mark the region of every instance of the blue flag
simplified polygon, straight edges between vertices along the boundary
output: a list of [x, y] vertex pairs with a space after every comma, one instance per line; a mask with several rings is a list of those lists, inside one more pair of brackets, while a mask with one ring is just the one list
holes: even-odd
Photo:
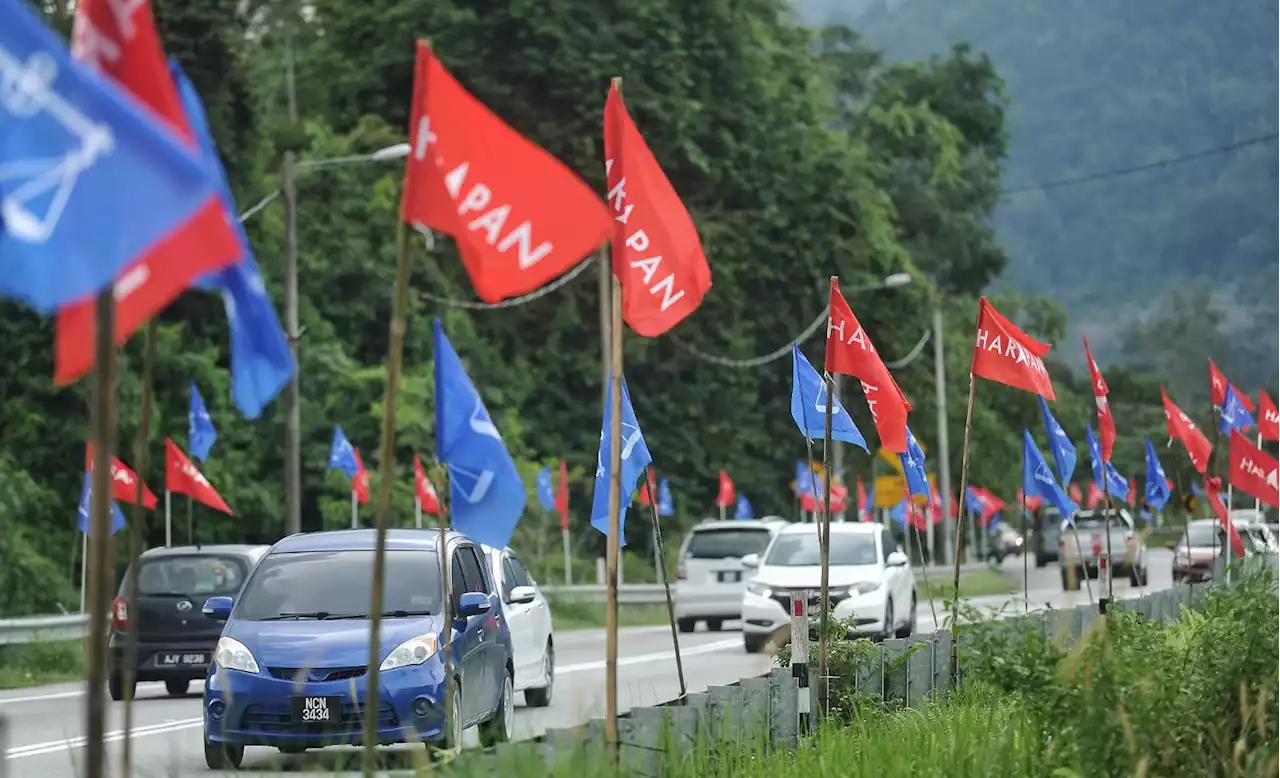
[[195, 382], [191, 380], [190, 385], [189, 431], [189, 447], [192, 455], [205, 462], [217, 438], [216, 431]]
[[818, 485], [818, 479], [809, 467], [802, 461], [797, 461], [795, 478], [796, 484], [795, 489], [797, 496], [802, 496], [807, 495], [816, 499], [819, 490]]
[[734, 516], [735, 520], [753, 519], [753, 513], [752, 507], [746, 496], [739, 494], [737, 500], [736, 507]]
[[536, 493], [538, 501], [542, 508], [548, 511], [555, 510], [555, 496], [550, 467], [544, 467], [538, 473], [536, 477]]
[[982, 515], [986, 507], [986, 503], [982, 497], [970, 487], [966, 489], [965, 502], [965, 507], [968, 512], [979, 515]]
[[1192, 480], [1190, 483], [1190, 490], [1193, 495], [1199, 496], [1203, 496], [1203, 491], [1199, 485], [1198, 481]]
[[229, 327], [233, 399], [243, 415], [251, 420], [259, 418], [266, 405], [290, 382], [295, 370], [295, 363], [277, 313], [272, 304], [243, 227], [236, 216], [237, 210], [211, 135], [203, 106], [198, 94], [175, 60], [171, 62], [171, 71], [180, 92], [186, 114], [200, 147], [204, 163], [219, 185], [219, 191], [228, 220], [235, 222], [241, 248], [240, 261], [196, 281], [195, 288], [218, 291], [222, 293]]
[[[633, 408], [624, 376], [620, 383], [622, 388], [621, 453], [621, 487], [618, 522], [620, 529], [619, 546], [626, 546], [625, 517], [636, 484], [652, 460]], [[594, 486], [591, 525], [607, 536], [609, 529], [609, 469], [611, 461], [611, 438], [612, 378], [607, 389]]]
[[335, 426], [328, 461], [328, 468], [341, 470], [348, 476], [354, 478], [359, 470], [359, 466], [352, 446], [340, 426]]
[[[825, 430], [826, 384], [793, 342], [793, 387], [791, 399], [791, 415], [801, 432], [809, 439], [823, 439]], [[832, 422], [832, 439], [857, 446], [867, 451], [866, 441], [837, 397], [833, 399]]]
[[1158, 510], [1163, 508], [1172, 494], [1165, 473], [1149, 438], [1145, 438], [1146, 450], [1146, 469], [1145, 502], [1151, 509]]
[[[91, 522], [92, 474], [86, 471], [84, 477], [78, 510], [78, 529], [86, 535], [90, 534]], [[112, 536], [125, 526], [125, 519], [114, 498], [110, 504], [111, 515], [110, 519], [111, 525]]]
[[497, 548], [507, 547], [526, 505], [525, 486], [508, 451], [481, 398], [443, 330], [440, 320], [436, 318], [434, 325], [436, 399], [436, 446], [438, 458], [448, 466], [453, 527], [475, 541]]
[[1072, 501], [1053, 474], [1028, 429], [1024, 429], [1023, 488], [1024, 497], [1037, 496], [1053, 504], [1067, 521], [1079, 510], [1078, 505]]
[[123, 269], [196, 212], [213, 192], [214, 183], [195, 157], [159, 122], [117, 86], [71, 58], [65, 44], [20, 0], [0, 0], [0, 297], [19, 300], [44, 315], [107, 289]]
[[1223, 434], [1229, 436], [1232, 431], [1238, 429], [1244, 429], [1255, 425], [1255, 420], [1241, 400], [1239, 394], [1233, 385], [1228, 384], [1222, 406], [1218, 429]]
[[674, 505], [668, 481], [665, 478], [660, 481], [658, 489], [658, 514], [662, 517], [666, 517], [674, 515]]
[[1090, 424], [1086, 423], [1086, 430], [1094, 481], [1101, 488], [1108, 492], [1112, 498], [1124, 500], [1128, 493], [1128, 480], [1119, 473], [1111, 462], [1105, 462], [1106, 479], [1105, 486], [1103, 480], [1103, 465], [1100, 447]]
[[908, 427], [906, 431], [906, 452], [899, 454], [910, 495], [921, 495], [927, 498], [930, 496], [930, 490], [924, 466], [925, 460], [925, 455], [918, 442]]
[[1042, 396], [1038, 396], [1045, 428], [1051, 451], [1062, 484], [1070, 483], [1077, 460], [1077, 451], [1064, 430], [1050, 411], [1046, 401]]

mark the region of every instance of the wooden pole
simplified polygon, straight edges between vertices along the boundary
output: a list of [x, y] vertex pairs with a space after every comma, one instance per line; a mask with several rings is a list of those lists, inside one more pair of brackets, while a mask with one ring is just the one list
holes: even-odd
[[824, 492], [822, 522], [819, 534], [820, 568], [819, 617], [819, 654], [818, 669], [819, 691], [819, 712], [825, 716], [829, 708], [829, 693], [828, 670], [829, 648], [828, 632], [829, 626], [829, 555], [831, 511], [832, 465], [832, 419], [835, 387], [825, 370], [822, 377], [826, 387], [826, 398], [824, 420]]
[[646, 474], [644, 478], [644, 487], [648, 498], [655, 542], [659, 580], [664, 588], [673, 643], [681, 700], [688, 694], [683, 670], [673, 598], [667, 574], [656, 497]]
[[[1026, 496], [1026, 489], [1027, 485], [1024, 480], [1023, 487], [1021, 491], [1021, 517], [1023, 522], [1022, 533], [1024, 541], [1021, 555], [1023, 559], [1024, 607], [1024, 613], [1029, 613], [1029, 564], [1027, 556], [1029, 550], [1028, 546], [1030, 541], [1028, 530], [1030, 521], [1027, 511]], [[1023, 462], [1022, 473], [1026, 474], [1026, 447], [1024, 443], [1022, 458]]]
[[[453, 629], [452, 625], [451, 566], [448, 562], [446, 512], [447, 508], [446, 491], [448, 489], [447, 466], [437, 461], [437, 484], [432, 485], [436, 489], [438, 505], [437, 522], [439, 537], [439, 553], [441, 574], [442, 610], [444, 621], [442, 653], [445, 677], [446, 725], [445, 733], [453, 733], [454, 715], [453, 698], [455, 694], [452, 672], [451, 639]], [[455, 742], [445, 741], [451, 749], [461, 747], [461, 736]]]
[[193, 501], [190, 495], [187, 495], [187, 519], [188, 541], [188, 545], [195, 546], [194, 533], [193, 506]]
[[[951, 680], [953, 685], [958, 684], [958, 657], [956, 644], [958, 639], [959, 605], [958, 589], [960, 576], [960, 558], [964, 540], [963, 533], [964, 522], [958, 513], [957, 518], [954, 544], [955, 552], [954, 556], [951, 624], [952, 636], [950, 663]], [[960, 489], [957, 499], [958, 509], [966, 504], [967, 481], [971, 442], [972, 418], [974, 405], [976, 384], [974, 375], [970, 372], [969, 376], [970, 384], [966, 409], [962, 455], [962, 464], [960, 482]]]
[[410, 231], [407, 225], [400, 221], [397, 232], [396, 273], [393, 291], [393, 309], [390, 323], [386, 394], [384, 404], [376, 521], [376, 534], [371, 602], [369, 611], [370, 629], [363, 725], [362, 767], [365, 778], [373, 778], [376, 770], [377, 724], [380, 692], [378, 668], [381, 662], [381, 615], [383, 604], [387, 526], [391, 491], [395, 468], [396, 405], [403, 359], [403, 350], [408, 303], [410, 267], [409, 259]]
[[612, 289], [610, 339], [610, 410], [609, 515], [609, 532], [607, 540], [606, 575], [606, 737], [612, 755], [616, 755], [616, 745], [618, 738], [617, 715], [617, 657], [618, 651], [617, 594], [620, 541], [621, 473], [622, 375], [623, 365], [622, 342], [622, 310], [621, 287], [616, 276], [612, 278]]

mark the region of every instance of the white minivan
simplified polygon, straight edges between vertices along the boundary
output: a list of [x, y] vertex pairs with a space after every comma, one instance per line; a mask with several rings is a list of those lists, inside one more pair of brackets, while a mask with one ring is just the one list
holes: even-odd
[[693, 632], [698, 621], [704, 621], [710, 631], [720, 631], [725, 621], [740, 619], [744, 583], [750, 573], [740, 562], [744, 556], [761, 553], [780, 529], [788, 525], [787, 521], [778, 517], [767, 517], [759, 520], [705, 520], [694, 527], [686, 537], [680, 549], [675, 590], [675, 611], [680, 632]]
[[489, 560], [493, 580], [498, 583], [502, 610], [510, 632], [514, 671], [514, 692], [523, 691], [526, 705], [530, 707], [545, 707], [550, 706], [554, 682], [555, 660], [551, 613], [548, 601], [522, 562], [510, 548], [498, 549], [485, 545], [484, 550]]

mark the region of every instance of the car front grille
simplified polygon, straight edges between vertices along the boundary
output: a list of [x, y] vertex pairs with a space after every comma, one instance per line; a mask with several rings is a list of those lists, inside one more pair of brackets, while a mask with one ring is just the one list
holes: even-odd
[[268, 671], [273, 677], [284, 680], [301, 680], [305, 682], [319, 682], [347, 680], [365, 675], [366, 669], [363, 665], [358, 667], [311, 668], [267, 667]]
[[[773, 590], [770, 598], [779, 603], [789, 615], [791, 611], [791, 600], [793, 592], [789, 590]], [[848, 597], [847, 590], [842, 589], [837, 591], [828, 590], [828, 599], [832, 608], [840, 602]], [[820, 601], [820, 593], [818, 589], [807, 590], [807, 605], [816, 607]]]
[[[354, 702], [343, 702], [339, 720], [332, 722], [293, 722], [290, 705], [252, 704], [247, 706], [241, 718], [242, 730], [283, 735], [357, 734], [362, 730], [362, 710]], [[381, 729], [397, 726], [397, 718], [391, 704], [384, 702], [379, 705], [377, 726]]]

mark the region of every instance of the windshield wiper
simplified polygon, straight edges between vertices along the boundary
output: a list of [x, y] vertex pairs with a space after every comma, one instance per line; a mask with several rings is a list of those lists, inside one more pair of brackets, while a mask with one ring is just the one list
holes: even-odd
[[412, 610], [397, 609], [385, 611], [381, 614], [384, 617], [402, 618], [418, 616], [426, 616], [435, 615], [435, 611], [425, 610]]
[[272, 616], [264, 617], [261, 621], [282, 620], [291, 620], [310, 619], [323, 620], [353, 618], [368, 618], [363, 614], [334, 614], [324, 611], [317, 611], [313, 612], [287, 612]]

